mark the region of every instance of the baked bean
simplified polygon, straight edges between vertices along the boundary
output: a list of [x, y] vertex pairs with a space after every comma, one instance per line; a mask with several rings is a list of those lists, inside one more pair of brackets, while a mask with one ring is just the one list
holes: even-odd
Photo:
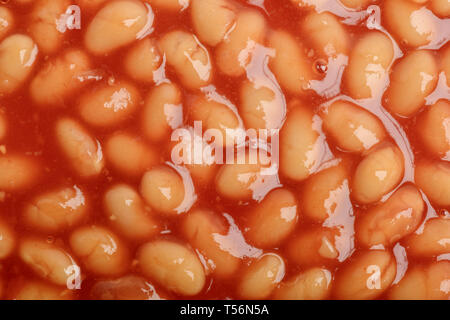
[[202, 124], [203, 130], [207, 130], [212, 129], [220, 132], [223, 139], [214, 140], [214, 144], [221, 147], [224, 146], [230, 147], [234, 145], [233, 135], [229, 135], [228, 132], [234, 132], [235, 130], [242, 129], [242, 126], [236, 113], [231, 108], [224, 104], [204, 97], [198, 97], [193, 99], [189, 106], [189, 114], [192, 121], [200, 121]]
[[391, 0], [385, 2], [382, 12], [386, 27], [395, 37], [400, 42], [405, 45], [412, 47], [417, 47], [427, 45], [434, 38], [437, 31], [433, 14], [422, 5], [406, 0]]
[[229, 33], [233, 27], [236, 19], [236, 8], [234, 2], [227, 0], [191, 0], [191, 12], [192, 22], [196, 33], [201, 41], [206, 44], [212, 46], [218, 45]]
[[65, 249], [53, 243], [49, 243], [48, 241], [39, 239], [23, 239], [20, 243], [18, 252], [19, 256], [24, 263], [40, 277], [53, 283], [58, 285], [65, 286], [69, 283], [74, 274], [70, 271], [74, 268], [80, 269], [79, 268], [74, 260]]
[[393, 69], [390, 81], [390, 85], [385, 94], [386, 102], [386, 106], [388, 110], [398, 115], [405, 117], [409, 117], [418, 111], [425, 102], [425, 98], [435, 89], [438, 79], [438, 67], [432, 52], [424, 50], [417, 50], [409, 53], [396, 64]]
[[89, 90], [89, 92], [82, 96], [79, 105], [80, 113], [83, 120], [92, 126], [103, 127], [111, 127], [122, 123], [127, 120], [129, 120], [136, 111], [141, 100], [138, 90], [130, 84], [126, 83], [117, 83], [113, 85], [100, 85]]
[[339, 0], [343, 5], [349, 8], [357, 10], [360, 10], [367, 7], [370, 3], [375, 2], [372, 0]]
[[219, 216], [215, 213], [207, 210], [197, 209], [188, 213], [181, 225], [182, 233], [192, 245], [192, 246], [200, 251], [205, 257], [209, 267], [214, 275], [219, 278], [228, 278], [234, 275], [238, 270], [240, 266], [240, 259], [230, 253], [227, 249], [229, 245], [225, 242], [220, 241], [220, 238], [227, 234], [229, 228], [223, 218]]
[[98, 275], [110, 276], [124, 273], [128, 268], [130, 264], [130, 259], [128, 249], [122, 241], [117, 236], [107, 229], [96, 226], [80, 227], [70, 235], [69, 242], [74, 254], [80, 258], [87, 270]]
[[215, 181], [216, 190], [219, 195], [225, 198], [237, 200], [247, 200], [260, 198], [261, 194], [266, 188], [271, 186], [273, 181], [276, 176], [271, 171], [268, 165], [262, 165], [258, 158], [254, 163], [250, 161], [250, 158], [247, 153], [246, 155], [239, 155], [234, 163], [227, 163], [220, 167], [219, 171], [217, 173]]
[[141, 246], [137, 255], [140, 267], [144, 275], [154, 280], [169, 290], [181, 295], [190, 296], [199, 294], [202, 290], [205, 284], [205, 272], [200, 261], [194, 252], [185, 246], [175, 242], [163, 240], [150, 242]]
[[148, 2], [153, 6], [159, 9], [173, 11], [182, 11], [188, 8], [189, 6], [190, 0], [146, 0], [146, 2]]
[[5, 7], [0, 7], [0, 40], [11, 30], [14, 25], [14, 17], [12, 11]]
[[450, 279], [450, 261], [442, 261], [440, 262], [434, 262], [424, 266], [414, 266], [409, 269], [402, 280], [391, 289], [388, 294], [389, 298], [395, 300], [446, 300], [450, 299], [450, 291], [449, 287]]
[[425, 207], [424, 202], [420, 193], [414, 186], [409, 184], [401, 187], [385, 202], [374, 207], [365, 212], [360, 213], [356, 221], [356, 234], [359, 242], [368, 247], [379, 245], [389, 246], [415, 231], [419, 226], [423, 219], [425, 212]]
[[159, 40], [159, 44], [161, 51], [165, 53], [168, 64], [174, 68], [182, 84], [186, 87], [192, 89], [197, 89], [207, 85], [211, 82], [212, 74], [212, 67], [208, 50], [203, 46], [193, 34], [181, 30], [177, 30], [166, 34]]
[[429, 107], [422, 113], [418, 116], [417, 127], [417, 135], [422, 141], [429, 151], [431, 151], [435, 156], [442, 157], [450, 156], [450, 103], [446, 100], [440, 100], [433, 105]]
[[337, 237], [340, 235], [338, 230], [334, 228], [316, 227], [300, 232], [291, 240], [287, 243], [287, 248], [290, 259], [295, 262], [296, 265], [307, 267], [319, 265], [327, 265], [334, 264], [339, 256], [340, 253], [337, 247], [336, 242]]
[[102, 300], [158, 300], [162, 299], [151, 284], [141, 277], [133, 275], [128, 275], [123, 277], [112, 280], [103, 280], [95, 283], [92, 288], [90, 294], [93, 299]]
[[336, 16], [328, 12], [316, 13], [317, 12], [312, 12], [302, 19], [301, 28], [302, 31], [306, 36], [312, 47], [321, 58], [335, 57], [340, 54], [348, 55], [350, 39], [347, 32]]
[[323, 222], [328, 218], [347, 208], [343, 208], [342, 205], [345, 202], [349, 203], [349, 172], [345, 165], [342, 161], [338, 164], [330, 167], [318, 172], [310, 177], [305, 183], [304, 187], [301, 194], [301, 206], [303, 214], [310, 219], [316, 222]]
[[404, 240], [409, 254], [413, 256], [424, 257], [436, 256], [442, 254], [448, 253], [450, 249], [450, 219], [444, 218], [434, 218], [427, 221], [422, 231], [411, 235]]
[[245, 227], [245, 233], [246, 239], [257, 247], [263, 248], [276, 247], [284, 241], [292, 232], [296, 225], [298, 218], [297, 202], [292, 192], [287, 189], [275, 189], [268, 194], [261, 203], [260, 203], [250, 212], [246, 218]]
[[[282, 87], [290, 93], [295, 94], [303, 94], [309, 87], [309, 81], [314, 78], [311, 64], [308, 60], [301, 43], [290, 34], [281, 30], [277, 30], [268, 32], [268, 46], [275, 50], [274, 56], [270, 60], [269, 64], [271, 69]], [[289, 65], [289, 69], [285, 67]]]
[[332, 282], [332, 274], [327, 269], [313, 268], [301, 273], [288, 281], [281, 283], [279, 287], [276, 289], [273, 298], [279, 300], [323, 300], [327, 299], [330, 293]]
[[61, 46], [66, 30], [66, 25], [67, 21], [65, 20], [63, 15], [71, 4], [71, 1], [67, 0], [40, 0], [35, 1], [33, 9], [31, 13], [29, 29], [31, 35], [36, 42], [39, 48], [43, 53], [48, 54], [55, 53]]
[[70, 187], [64, 187], [39, 195], [32, 200], [25, 206], [22, 217], [23, 223], [28, 227], [38, 231], [52, 234], [64, 232], [85, 220], [88, 214], [89, 206], [84, 193], [77, 185]]
[[155, 73], [161, 65], [163, 61], [155, 40], [149, 38], [145, 38], [139, 42], [128, 51], [125, 57], [124, 64], [124, 68], [128, 75], [136, 80], [148, 83], [150, 83], [156, 80]]
[[142, 178], [140, 189], [142, 195], [145, 201], [155, 210], [164, 214], [171, 215], [181, 214], [180, 207], [186, 195], [186, 192], [182, 177], [174, 170], [168, 167], [159, 166], [161, 167], [156, 167], [146, 172]]
[[85, 178], [99, 175], [103, 169], [104, 165], [103, 153], [99, 141], [92, 138], [86, 130], [77, 122], [69, 118], [62, 118], [56, 122], [56, 136], [61, 149], [70, 162], [72, 167], [78, 172], [78, 174]]
[[106, 4], [95, 16], [90, 23], [86, 31], [84, 41], [86, 48], [92, 53], [98, 55], [105, 55], [119, 48], [129, 44], [136, 40], [144, 37], [152, 30], [153, 20], [153, 13], [148, 11], [151, 7], [146, 7], [141, 1], [129, 0], [118, 0]]
[[388, 72], [394, 57], [394, 50], [392, 42], [385, 34], [379, 31], [370, 31], [358, 39], [349, 56], [349, 62], [344, 74], [344, 81], [345, 87], [348, 91], [350, 96], [356, 99], [362, 99], [376, 97], [385, 89]]
[[7, 120], [5, 116], [0, 109], [0, 140], [4, 139], [7, 133], [7, 126], [8, 128]]
[[352, 195], [356, 201], [366, 204], [378, 201], [386, 194], [396, 187], [400, 182], [403, 176], [404, 170], [404, 158], [402, 153], [399, 148], [391, 143], [384, 143], [369, 150], [363, 159], [358, 165], [355, 171], [352, 182]]
[[243, 10], [237, 14], [235, 24], [230, 32], [225, 36], [224, 41], [219, 44], [215, 53], [217, 65], [220, 71], [226, 75], [236, 77], [240, 76], [244, 74], [247, 66], [251, 60], [256, 45], [264, 43], [264, 40], [267, 28], [265, 19], [258, 11], [252, 10]]
[[256, 129], [280, 129], [286, 116], [284, 101], [277, 92], [272, 89], [272, 88], [248, 81], [244, 81], [241, 87], [240, 97], [241, 97], [240, 113], [243, 119], [246, 128]]
[[109, 189], [104, 196], [104, 201], [107, 213], [109, 217], [111, 225], [128, 238], [132, 240], [139, 240], [151, 238], [160, 231], [160, 226], [157, 220], [152, 215], [150, 211], [145, 206], [139, 195], [131, 186], [120, 184]]
[[373, 250], [369, 251], [362, 251], [357, 255], [352, 257], [350, 262], [339, 269], [336, 274], [333, 290], [333, 296], [338, 299], [352, 300], [357, 299], [363, 300], [370, 299], [374, 299], [381, 295], [392, 283], [396, 275], [396, 264], [395, 259], [390, 252], [378, 250]]
[[323, 119], [324, 129], [332, 138], [338, 147], [346, 151], [355, 152], [361, 152], [369, 149], [386, 138], [386, 131], [380, 120], [374, 115], [362, 108], [348, 101], [338, 100], [330, 105], [325, 112]]
[[250, 265], [244, 272], [237, 287], [238, 294], [241, 298], [254, 300], [267, 298], [282, 280], [285, 274], [285, 265], [283, 259], [279, 255], [272, 253], [268, 253], [253, 261]]
[[70, 50], [60, 56], [49, 61], [41, 68], [30, 84], [30, 95], [36, 104], [47, 107], [53, 106], [57, 106], [61, 107], [65, 105], [65, 100], [72, 96], [87, 83], [82, 75], [89, 71], [90, 67], [89, 57], [82, 51], [78, 50]]
[[151, 91], [146, 99], [142, 119], [142, 129], [145, 136], [153, 142], [160, 142], [169, 138], [171, 131], [183, 124], [183, 115], [182, 96], [178, 87], [174, 84], [169, 83], [165, 83], [156, 87]]
[[0, 157], [0, 191], [19, 191], [32, 186], [35, 184], [40, 176], [39, 167], [35, 161], [30, 158], [17, 155], [5, 155]]
[[421, 188], [430, 200], [440, 206], [450, 206], [450, 163], [442, 161], [435, 162], [423, 161], [416, 162], [415, 179], [418, 187]]
[[15, 247], [16, 241], [16, 236], [9, 224], [2, 220], [0, 220], [0, 261], [4, 259], [9, 257], [12, 253]]
[[322, 149], [319, 132], [316, 130], [318, 118], [310, 109], [295, 101], [291, 106], [291, 110], [287, 117], [286, 121], [280, 133], [280, 172], [286, 177], [293, 180], [298, 181], [304, 180], [310, 176], [319, 164]]
[[37, 59], [38, 52], [38, 48], [31, 38], [25, 35], [19, 34], [14, 34], [4, 39], [0, 44], [0, 94], [9, 94], [14, 92], [27, 79], [33, 68]]
[[151, 148], [138, 138], [130, 134], [118, 132], [114, 134], [106, 140], [105, 149], [105, 156], [112, 166], [125, 175], [133, 177], [140, 177], [145, 171], [150, 169], [158, 163], [159, 158], [155, 150]]
[[431, 0], [430, 3], [430, 8], [433, 12], [436, 15], [442, 18], [449, 18], [450, 16], [450, 4], [448, 0]]
[[28, 280], [21, 284], [10, 297], [11, 299], [16, 300], [72, 300], [75, 298], [73, 293], [69, 289], [63, 288], [59, 286], [36, 280]]
[[6, 286], [3, 279], [2, 275], [0, 273], [0, 299], [4, 299], [4, 294], [6, 287]]

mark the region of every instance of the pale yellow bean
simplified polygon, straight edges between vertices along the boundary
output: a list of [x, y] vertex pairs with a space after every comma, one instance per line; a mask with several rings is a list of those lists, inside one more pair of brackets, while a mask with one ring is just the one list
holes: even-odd
[[89, 204], [84, 192], [77, 185], [70, 187], [63, 187], [53, 191], [47, 192], [36, 197], [29, 202], [24, 209], [22, 216], [23, 224], [29, 227], [41, 232], [53, 234], [63, 232], [79, 224], [86, 219], [89, 212]]
[[153, 14], [148, 12], [148, 8], [140, 1], [130, 0], [119, 0], [107, 3], [94, 17], [87, 28], [84, 39], [85, 46], [92, 54], [101, 55], [107, 54], [119, 48], [129, 44], [137, 39], [142, 38], [152, 29]]
[[70, 235], [69, 240], [70, 246], [76, 256], [78, 256], [87, 270], [98, 275], [110, 276], [122, 274], [128, 270], [130, 263], [130, 255], [127, 247], [117, 236], [106, 228], [95, 226], [89, 226], [87, 227], [82, 227], [76, 230]]
[[246, 128], [258, 130], [259, 129], [280, 129], [286, 116], [284, 109], [285, 110], [284, 102], [273, 88], [266, 86], [256, 84], [249, 81], [244, 81], [241, 86], [240, 95], [241, 104], [240, 105], [239, 110]]
[[36, 161], [30, 158], [17, 155], [9, 155], [0, 156], [0, 190], [5, 191], [20, 191], [34, 185], [37, 181], [40, 175], [40, 169]]
[[183, 124], [183, 114], [182, 97], [180, 89], [175, 84], [169, 83], [164, 83], [151, 90], [145, 101], [145, 103], [142, 118], [142, 126], [143, 134], [151, 141], [157, 143], [170, 138], [171, 131]]
[[211, 82], [213, 72], [209, 52], [199, 41], [193, 34], [180, 30], [175, 30], [164, 35], [159, 41], [160, 50], [165, 54], [168, 64], [174, 68], [182, 84], [189, 89], [197, 89], [201, 87], [206, 86]]
[[388, 293], [389, 299], [396, 300], [450, 300], [450, 261], [442, 261], [440, 262], [434, 262], [424, 266], [420, 265], [410, 267], [401, 281], [390, 289]]
[[15, 233], [11, 227], [7, 222], [2, 219], [0, 221], [0, 260], [2, 260], [9, 257], [13, 252], [15, 248], [16, 242], [16, 237]]
[[427, 221], [423, 229], [419, 232], [411, 235], [405, 239], [405, 244], [409, 255], [419, 257], [430, 257], [439, 255], [449, 253], [450, 249], [450, 219], [442, 217], [438, 218], [434, 218]]
[[100, 174], [104, 167], [104, 160], [102, 150], [99, 141], [90, 136], [88, 132], [76, 121], [69, 118], [62, 118], [56, 122], [56, 132], [57, 140], [61, 149], [73, 168], [84, 178], [93, 177]]
[[285, 265], [282, 257], [273, 253], [267, 253], [251, 263], [249, 267], [245, 270], [237, 286], [237, 293], [241, 298], [254, 300], [267, 298], [281, 281], [283, 280], [285, 273]]
[[450, 163], [443, 161], [420, 161], [416, 163], [415, 178], [418, 187], [422, 189], [429, 199], [434, 203], [440, 206], [450, 206]]
[[295, 227], [298, 219], [298, 211], [297, 201], [293, 193], [287, 189], [275, 189], [268, 194], [255, 208], [248, 213], [245, 219], [245, 237], [249, 242], [259, 248], [277, 247], [291, 234]]
[[32, 71], [36, 62], [38, 54], [38, 48], [32, 39], [28, 36], [20, 34], [14, 34], [4, 39], [0, 44], [0, 94], [8, 94], [12, 93], [19, 88], [28, 77]]
[[434, 154], [434, 155], [442, 158], [450, 156], [450, 103], [446, 100], [440, 100], [433, 105], [430, 106], [422, 113], [418, 116], [416, 128], [417, 135], [422, 141], [426, 148]]
[[317, 119], [311, 109], [304, 106], [296, 102], [291, 105], [291, 110], [287, 117], [286, 121], [280, 133], [280, 171], [285, 177], [296, 181], [300, 181], [304, 180], [310, 176], [319, 163], [322, 150], [321, 142], [319, 139], [320, 136], [315, 124]]
[[365, 212], [360, 212], [357, 217], [356, 224], [356, 233], [358, 241], [365, 246], [370, 247], [377, 245], [382, 245], [387, 246], [391, 245], [412, 233], [418, 228], [424, 217], [425, 211], [425, 204], [419, 191], [412, 185], [407, 184], [398, 189], [387, 201], [372, 208]]
[[39, 239], [23, 239], [20, 243], [18, 253], [21, 260], [35, 273], [42, 278], [47, 280], [57, 285], [66, 286], [70, 281], [73, 276], [71, 269], [79, 269], [78, 265], [65, 249], [53, 243], [49, 243], [48, 241]]
[[289, 257], [296, 265], [304, 267], [310, 267], [318, 265], [332, 265], [336, 263], [340, 253], [337, 247], [337, 239], [340, 234], [336, 228], [314, 227], [313, 228], [299, 232], [293, 239], [288, 242], [287, 246], [287, 250]]
[[233, 255], [222, 246], [222, 241], [215, 240], [226, 235], [229, 228], [228, 223], [224, 221], [224, 218], [211, 211], [200, 209], [196, 209], [188, 213], [184, 219], [181, 226], [182, 233], [194, 248], [198, 249], [206, 259], [209, 267], [214, 276], [223, 279], [231, 277], [237, 272], [240, 266], [240, 259]]
[[200, 96], [193, 99], [189, 104], [189, 115], [192, 122], [196, 121], [200, 121], [204, 132], [207, 130], [211, 129], [218, 133], [220, 132], [220, 137], [216, 140], [214, 140], [214, 144], [221, 147], [223, 146], [232, 147], [234, 144], [233, 136], [228, 134], [227, 132], [233, 132], [238, 129], [242, 128], [237, 114], [225, 104]]
[[149, 209], [145, 207], [144, 203], [138, 193], [131, 186], [120, 184], [112, 187], [105, 193], [104, 200], [106, 211], [110, 221], [110, 224], [122, 234], [132, 240], [144, 240], [152, 237], [159, 233], [161, 227], [159, 223], [152, 215]]
[[59, 300], [73, 300], [75, 296], [74, 292], [66, 288], [44, 282], [45, 281], [30, 280], [26, 280], [24, 283], [20, 284], [18, 288], [13, 289], [13, 294], [9, 293], [9, 298], [15, 300], [52, 300], [50, 301]]
[[127, 133], [118, 132], [114, 134], [106, 140], [105, 147], [105, 156], [107, 161], [115, 168], [124, 175], [134, 177], [141, 177], [143, 173], [151, 168], [158, 163], [159, 156], [155, 150], [145, 143], [139, 138]]
[[390, 81], [390, 85], [385, 94], [387, 109], [395, 114], [405, 117], [408, 117], [414, 114], [422, 107], [425, 102], [425, 98], [435, 89], [438, 79], [438, 66], [434, 55], [431, 51], [423, 50], [418, 50], [409, 53], [401, 59], [393, 68]]
[[152, 208], [161, 213], [169, 215], [175, 215], [179, 213], [179, 207], [182, 203], [185, 197], [186, 193], [182, 178], [176, 171], [168, 167], [159, 166], [161, 167], [156, 167], [146, 172], [142, 178], [140, 188], [140, 192], [147, 204], [149, 204]]
[[267, 28], [265, 19], [258, 11], [250, 10], [243, 10], [237, 14], [235, 25], [226, 36], [223, 42], [218, 45], [215, 53], [217, 65], [220, 71], [226, 75], [236, 77], [240, 76], [244, 74], [247, 66], [251, 60], [256, 44], [263, 44]]
[[234, 1], [226, 0], [191, 0], [191, 16], [193, 25], [196, 33], [201, 41], [206, 44], [212, 46], [218, 45], [227, 35], [233, 27], [236, 19], [236, 7]]
[[348, 65], [344, 73], [343, 79], [345, 87], [348, 91], [350, 96], [356, 99], [362, 99], [376, 97], [384, 91], [387, 82], [388, 72], [394, 57], [394, 48], [391, 39], [383, 33], [379, 31], [371, 31], [366, 33], [358, 40], [350, 52]]
[[301, 273], [289, 280], [282, 283], [275, 291], [273, 298], [279, 300], [323, 300], [329, 297], [332, 285], [332, 273], [326, 269], [316, 268], [312, 268]]
[[442, 18], [449, 18], [450, 16], [450, 2], [447, 0], [431, 0], [430, 3], [430, 8], [433, 12], [436, 15]]
[[64, 107], [66, 99], [68, 100], [80, 89], [87, 83], [84, 76], [90, 69], [90, 64], [89, 57], [82, 51], [73, 49], [64, 53], [60, 56], [52, 59], [44, 64], [32, 81], [30, 85], [30, 94], [35, 103], [44, 107]]
[[339, 0], [343, 5], [347, 7], [352, 9], [359, 10], [367, 7], [370, 3], [375, 2], [372, 0]]
[[160, 290], [156, 291], [154, 287], [143, 277], [132, 275], [127, 275], [120, 278], [109, 280], [102, 280], [95, 283], [90, 291], [90, 295], [93, 299], [100, 300], [160, 300], [165, 298], [160, 295]]
[[340, 54], [347, 55], [349, 51], [350, 39], [348, 33], [335, 15], [328, 12], [317, 13], [315, 12], [310, 12], [306, 17], [302, 18], [301, 29], [307, 40], [315, 51], [317, 55], [323, 58], [334, 57]]
[[396, 275], [396, 262], [394, 257], [390, 252], [378, 250], [362, 251], [357, 255], [352, 257], [349, 263], [341, 267], [337, 272], [335, 276], [335, 280], [333, 290], [333, 297], [337, 299], [348, 300], [358, 299], [360, 300], [375, 299], [385, 292], [391, 285]]
[[205, 284], [205, 272], [201, 263], [197, 256], [192, 250], [185, 246], [176, 242], [161, 240], [147, 243], [140, 247], [137, 257], [141, 269], [143, 274], [157, 282], [168, 290], [172, 291], [178, 294], [189, 296], [197, 295], [202, 291]]
[[96, 10], [102, 5], [109, 0], [75, 0], [75, 3], [81, 8], [83, 12]]
[[[309, 81], [314, 78], [312, 64], [312, 62], [308, 60], [301, 42], [299, 41], [290, 34], [281, 30], [277, 30], [268, 32], [268, 46], [275, 50], [274, 56], [270, 60], [270, 67], [280, 84], [282, 88], [293, 94], [304, 94], [309, 87]], [[289, 65], [289, 69], [285, 67]]]
[[324, 125], [324, 129], [336, 143], [338, 147], [346, 151], [355, 152], [361, 152], [369, 149], [386, 138], [386, 131], [382, 123], [376, 116], [362, 108], [350, 102], [339, 100], [330, 105], [325, 112], [323, 117]]
[[369, 151], [358, 165], [355, 171], [352, 182], [352, 195], [357, 202], [365, 204], [372, 203], [380, 200], [386, 194], [396, 187], [400, 182], [404, 173], [404, 158], [402, 153], [398, 147], [389, 142], [382, 144], [376, 146]]
[[79, 107], [81, 118], [87, 123], [93, 126], [104, 128], [114, 127], [130, 119], [138, 109], [141, 99], [139, 92], [133, 85], [125, 82], [121, 83], [116, 83], [112, 85], [102, 84], [96, 87], [92, 87], [89, 91], [82, 96], [79, 103]]
[[328, 218], [339, 212], [346, 209], [344, 203], [349, 203], [349, 171], [345, 163], [340, 162], [339, 164], [330, 167], [318, 172], [306, 180], [301, 197], [301, 205], [304, 215], [315, 222], [323, 222]]
[[158, 49], [156, 41], [150, 38], [145, 38], [139, 42], [128, 51], [125, 57], [124, 64], [124, 68], [128, 75], [136, 80], [148, 83], [153, 83], [156, 79], [156, 72], [161, 65], [163, 61], [161, 54]]
[[397, 41], [405, 45], [412, 47], [417, 47], [427, 45], [435, 37], [438, 30], [433, 18], [433, 14], [422, 5], [406, 0], [390, 0], [383, 3], [382, 17], [387, 30], [394, 35]]
[[46, 54], [51, 54], [56, 52], [60, 49], [66, 33], [67, 24], [67, 20], [65, 20], [63, 15], [71, 4], [71, 1], [67, 0], [40, 0], [35, 1], [33, 9], [30, 16], [29, 30], [31, 35], [36, 42], [40, 50], [41, 51]]

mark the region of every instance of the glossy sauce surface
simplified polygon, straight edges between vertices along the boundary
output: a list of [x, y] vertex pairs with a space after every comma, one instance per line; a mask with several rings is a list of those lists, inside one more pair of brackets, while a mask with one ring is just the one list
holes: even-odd
[[[28, 34], [37, 44], [38, 51], [31, 71], [12, 93], [0, 90], [0, 114], [7, 123], [4, 136], [0, 133], [0, 161], [19, 155], [37, 167], [36, 173], [26, 173], [28, 165], [16, 172], [25, 175], [23, 186], [3, 185], [0, 191], [0, 227], [5, 224], [13, 235], [13, 250], [0, 259], [0, 299], [26, 298], [121, 299], [226, 299], [359, 299], [450, 298], [450, 146], [450, 74], [444, 70], [449, 48], [450, 15], [436, 11], [434, 0], [422, 5], [407, 0], [351, 1], [365, 4], [352, 10], [338, 1], [292, 1], [286, 0], [222, 1], [233, 5], [234, 19], [224, 38], [215, 44], [198, 32], [194, 8], [221, 1], [167, 1], [167, 8], [158, 1], [55, 1], [65, 8], [72, 3], [81, 7], [81, 29], [59, 31], [56, 50], [40, 48], [32, 16], [39, 6], [49, 7], [48, 1], [24, 2], [11, 0], [0, 5], [14, 15], [14, 25], [4, 34], [0, 33], [0, 48], [9, 35]], [[173, 164], [170, 135], [174, 128], [193, 126], [192, 108], [202, 96], [227, 106], [238, 119], [232, 125], [280, 129], [280, 171], [247, 189], [249, 195], [226, 188], [236, 179], [227, 164], [214, 166], [209, 173], [195, 175], [193, 167]], [[87, 41], [94, 19], [113, 2], [143, 6], [147, 12], [147, 24], [116, 49], [96, 49], [99, 40]], [[79, 85], [53, 104], [38, 102], [30, 88], [41, 71], [72, 49], [80, 50], [90, 59], [87, 69], [67, 81]], [[50, 272], [32, 267], [37, 258], [24, 258], [29, 238], [62, 249], [81, 269], [81, 288], [70, 290]], [[72, 189], [67, 197], [56, 200], [55, 207], [86, 208], [52, 226], [43, 227], [42, 218], [27, 218], [28, 206], [36, 206], [37, 197], [66, 188]], [[96, 156], [94, 173], [80, 169], [85, 160], [71, 157], [60, 129], [63, 119], [70, 119], [92, 138], [88, 161]], [[294, 40], [311, 77], [293, 88], [274, 60], [292, 51], [285, 41], [276, 49], [276, 40], [282, 36], [283, 31]], [[152, 79], [142, 79], [125, 68], [130, 50], [150, 38], [161, 55]], [[154, 138], [158, 121], [143, 129], [147, 104], [158, 105], [155, 90], [173, 83], [179, 95], [164, 102], [165, 117], [173, 126], [162, 123], [162, 136]], [[116, 118], [103, 115], [82, 101], [94, 101], [102, 87], [130, 88], [124, 102], [118, 89], [113, 108], [128, 110]], [[422, 80], [419, 92], [407, 83], [418, 63], [400, 65], [419, 52], [428, 54], [436, 66], [417, 70]], [[391, 24], [395, 20], [405, 23], [390, 6], [418, 6], [411, 18], [419, 36]], [[237, 53], [251, 56], [235, 70], [225, 64], [233, 60], [230, 48], [235, 32], [243, 32], [245, 48]], [[319, 14], [337, 23], [337, 44], [332, 50], [321, 23], [313, 24]], [[250, 27], [255, 25], [254, 40], [246, 38], [238, 17], [249, 11]], [[172, 53], [167, 35], [178, 29], [188, 34]], [[252, 90], [263, 87], [271, 93], [252, 111]], [[178, 64], [177, 52], [190, 56], [184, 43], [197, 43], [196, 58]], [[111, 138], [123, 133], [137, 143], [133, 149], [112, 143]], [[297, 134], [293, 145], [313, 142], [297, 153], [282, 144]], [[420, 16], [424, 12], [433, 29], [422, 45], [420, 36], [428, 30]], [[399, 110], [402, 99], [412, 99], [407, 108], [418, 102], [418, 109]], [[139, 214], [127, 212], [130, 203], [139, 207]], [[109, 241], [112, 248], [88, 249]], [[125, 220], [132, 215], [130, 225], [121, 225], [121, 212]], [[297, 68], [281, 61], [282, 71]], [[264, 116], [256, 120], [247, 114], [262, 112]], [[0, 164], [0, 176], [12, 171]], [[0, 228], [0, 242], [8, 237]], [[428, 134], [437, 125], [444, 130]], [[209, 61], [203, 64], [202, 49]], [[423, 62], [428, 56], [420, 55], [417, 61]], [[404, 295], [409, 287], [413, 296]], [[259, 18], [265, 30], [258, 28]]]

